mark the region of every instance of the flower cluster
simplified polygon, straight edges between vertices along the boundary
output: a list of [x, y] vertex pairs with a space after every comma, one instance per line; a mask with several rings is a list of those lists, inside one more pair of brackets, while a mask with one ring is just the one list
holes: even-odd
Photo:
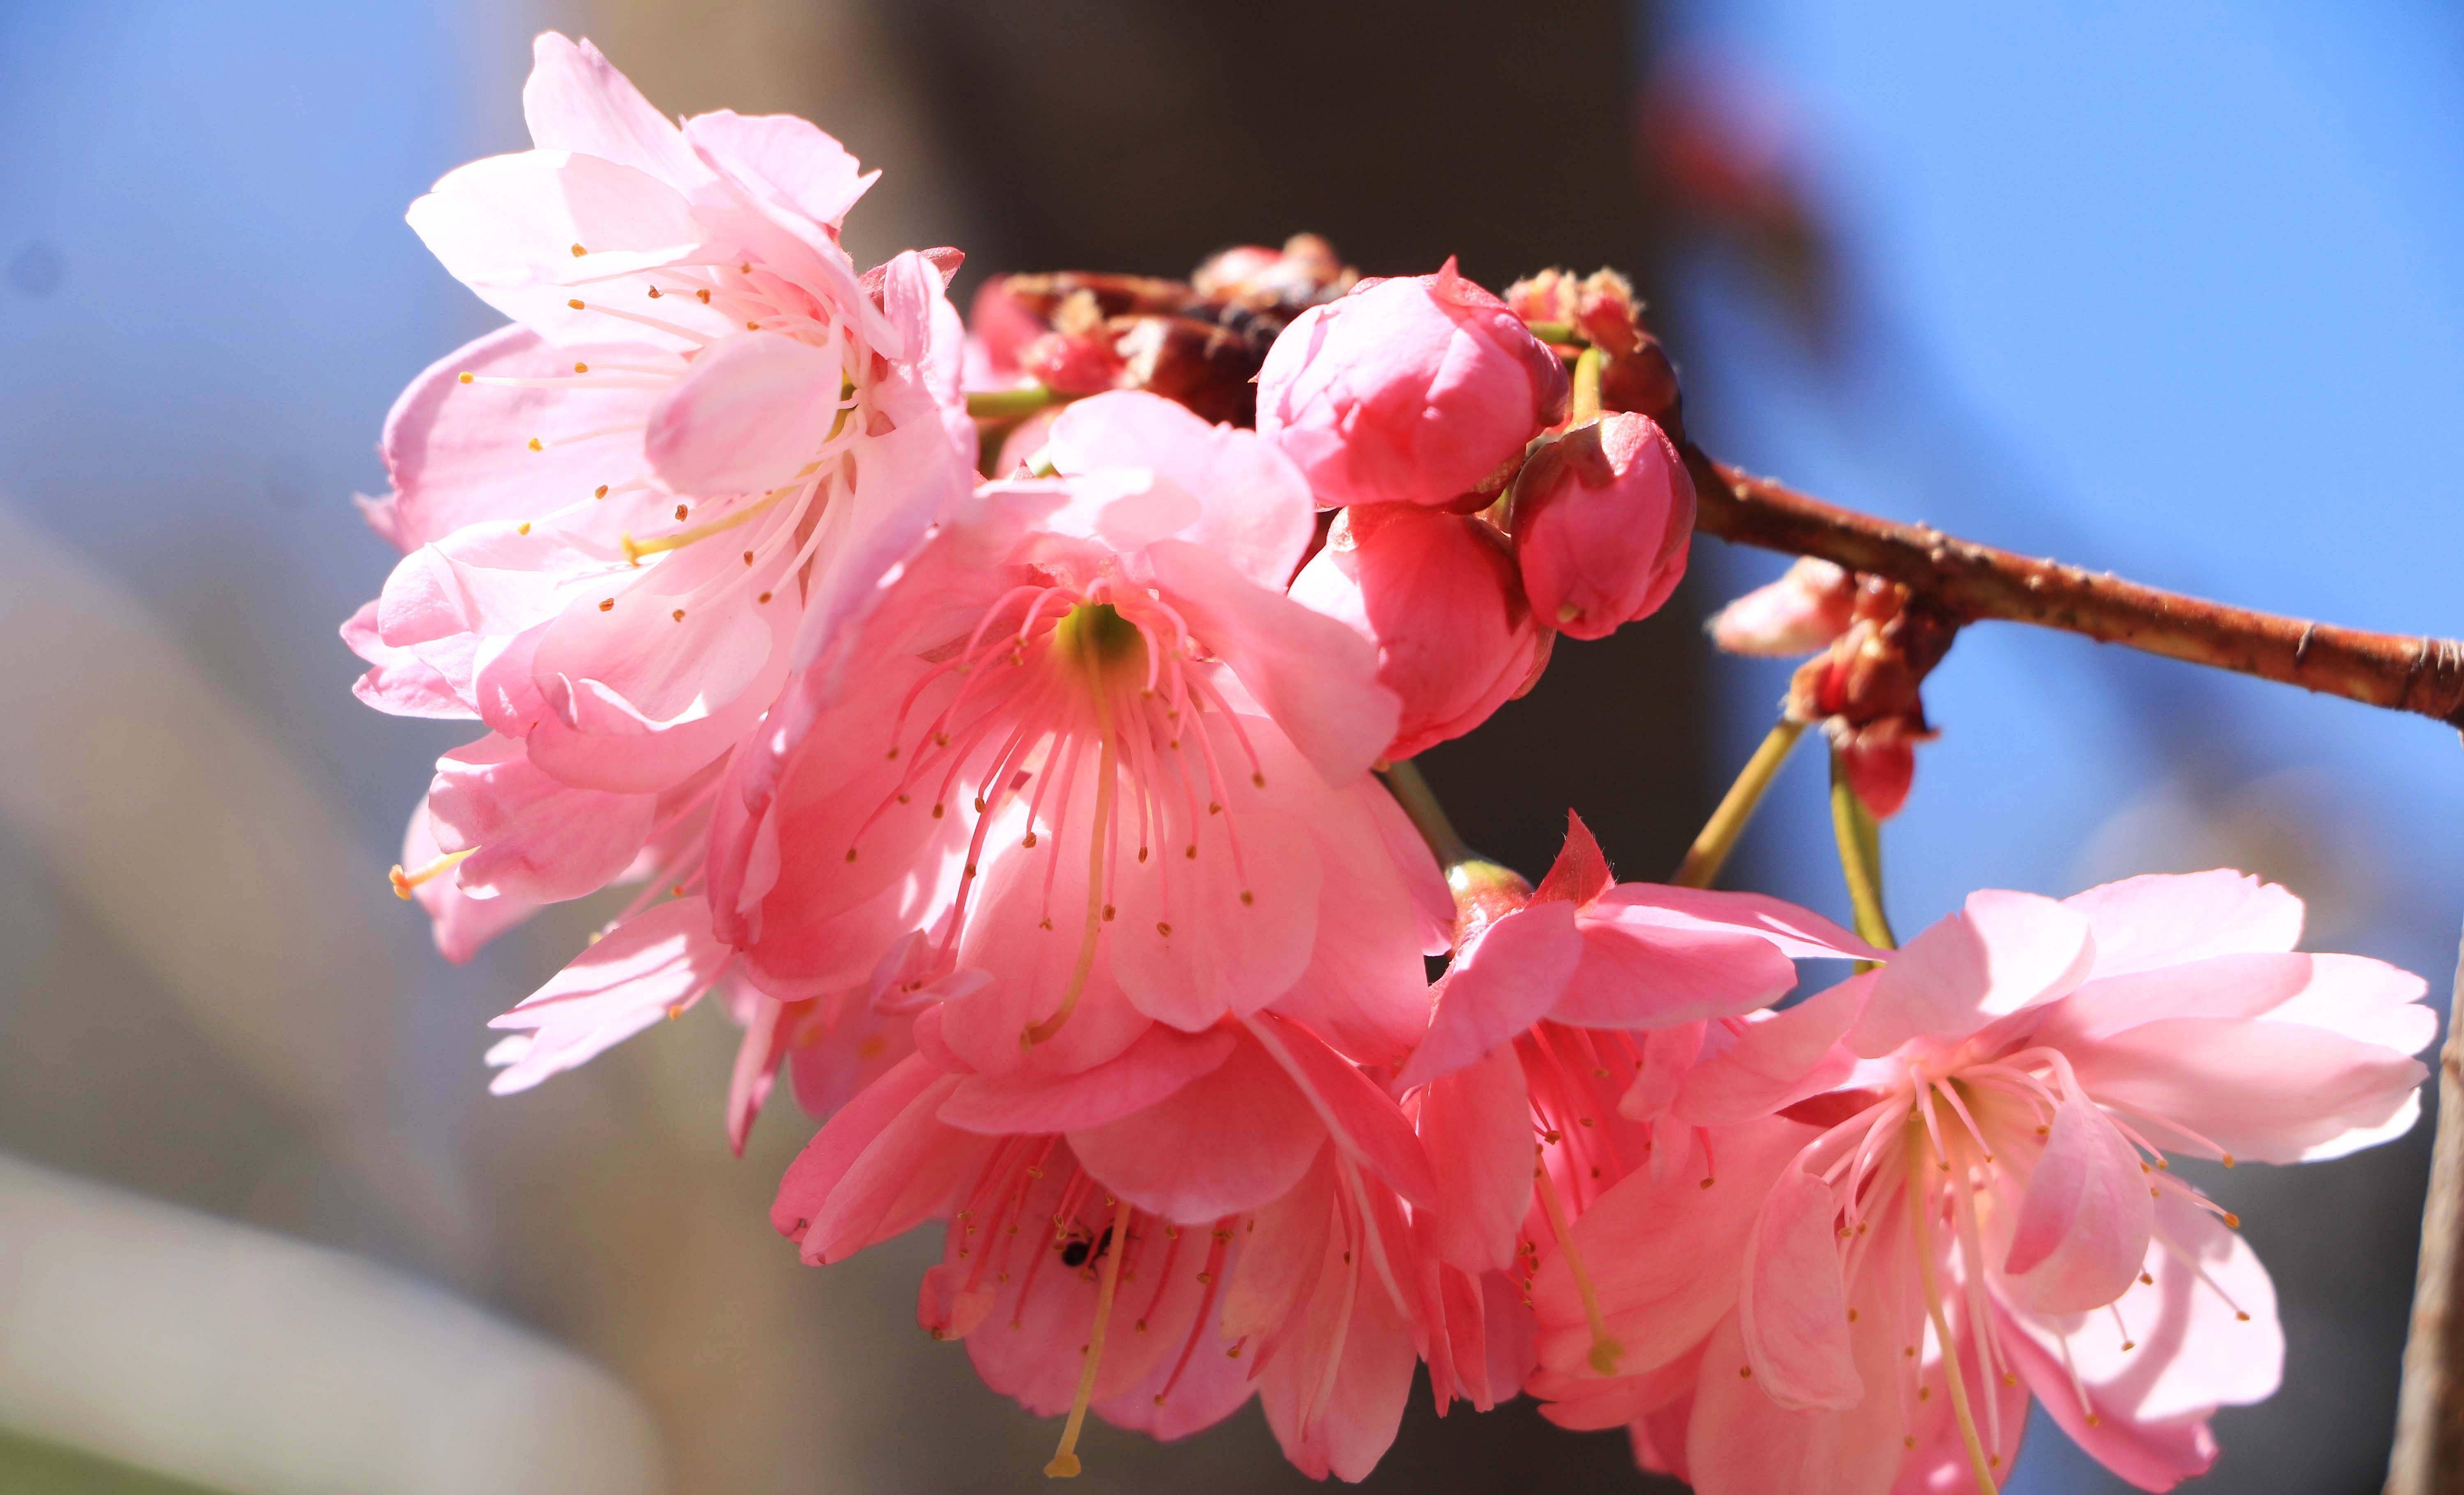
[[[1675, 439], [1675, 385], [1621, 279], [1550, 275], [1493, 297], [1457, 273], [1360, 281], [1316, 239], [1219, 255], [1190, 286], [1088, 276], [993, 282], [969, 332], [943, 296], [954, 252], [915, 252], [858, 274], [838, 227], [871, 179], [810, 124], [715, 113], [670, 124], [590, 47], [545, 35], [524, 99], [537, 148], [453, 171], [409, 215], [447, 268], [515, 319], [415, 380], [384, 436], [394, 493], [368, 513], [406, 559], [344, 630], [381, 710], [476, 721], [485, 735], [441, 758], [395, 876], [455, 959], [538, 907], [629, 882], [641, 890], [561, 973], [498, 1020], [497, 1090], [520, 1090], [715, 994], [744, 1031], [723, 1114], [738, 1150], [782, 1071], [822, 1127], [781, 1182], [772, 1219], [807, 1263], [829, 1263], [931, 1221], [944, 1233], [916, 1312], [998, 1391], [1067, 1420], [1048, 1473], [1072, 1474], [1087, 1415], [1170, 1439], [1220, 1421], [1253, 1396], [1296, 1466], [1357, 1481], [1379, 1460], [1424, 1362], [1441, 1407], [1536, 1395], [1569, 1427], [1629, 1426], [1639, 1461], [1717, 1492], [1991, 1487], [2016, 1449], [2031, 1398], [2124, 1479], [2157, 1489], [2207, 1466], [2209, 1412], [2269, 1392], [2281, 1350], [2267, 1280], [2220, 1209], [2168, 1172], [2166, 1154], [2297, 1162], [2385, 1139], [2411, 1123], [2431, 1022], [2419, 981], [2367, 959], [2294, 954], [2299, 903], [2232, 872], [2121, 883], [2065, 902], [1989, 891], [1897, 954], [1774, 898], [1617, 881], [1579, 819], [1538, 888], [1485, 863], [1441, 865], [1376, 770], [1472, 728], [1538, 677], [1557, 635], [1597, 639], [1662, 605], [1684, 570], [1694, 497]], [[1876, 967], [1785, 1008], [1804, 958]], [[1816, 647], [1850, 625], [1827, 595], [1780, 631]], [[1003, 439], [980, 468], [970, 386]]]

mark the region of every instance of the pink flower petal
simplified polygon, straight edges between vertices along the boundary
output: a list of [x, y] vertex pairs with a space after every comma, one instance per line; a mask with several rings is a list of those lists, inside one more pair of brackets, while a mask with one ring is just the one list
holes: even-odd
[[480, 897], [511, 895], [535, 904], [581, 898], [622, 876], [647, 843], [653, 827], [657, 799], [649, 794], [624, 795], [574, 788], [534, 767], [520, 742], [493, 735], [441, 757], [429, 796], [430, 814], [443, 850], [472, 853], [455, 868], [455, 879], [466, 892]]
[[2087, 917], [2074, 909], [2035, 894], [1989, 890], [1970, 894], [1963, 911], [1928, 928], [1891, 959], [1873, 991], [1864, 1015], [1847, 1042], [1859, 1056], [1879, 1057], [1916, 1037], [1962, 1032], [1980, 1023], [2067, 994], [2085, 978], [2097, 955]]
[[1265, 712], [1277, 720], [1328, 784], [1342, 785], [1356, 778], [1379, 758], [1395, 732], [1400, 703], [1377, 679], [1376, 649], [1351, 628], [1281, 593], [1252, 583], [1221, 558], [1187, 540], [1174, 539], [1147, 547], [1156, 583], [1196, 632], [1231, 670]]
[[633, 167], [682, 189], [708, 179], [710, 170], [693, 152], [675, 123], [666, 118], [587, 40], [577, 43], [553, 31], [534, 39], [534, 67], [521, 94], [526, 121], [536, 145], [542, 149], [579, 152]]
[[1550, 1014], [1585, 954], [1573, 905], [1554, 901], [1533, 904], [1497, 919], [1461, 953], [1436, 989], [1436, 1004], [1427, 1035], [1397, 1079], [1406, 1089], [1477, 1063]]
[[[1299, 819], [1275, 810], [1246, 808], [1227, 833], [1223, 818], [1191, 826], [1175, 805], [1168, 835], [1156, 838], [1170, 869], [1129, 869], [1118, 876], [1118, 919], [1106, 934], [1111, 970], [1131, 1002], [1150, 1017], [1193, 1031], [1257, 1011], [1291, 987], [1307, 968], [1317, 934], [1321, 871], [1314, 840]], [[1228, 833], [1239, 837], [1241, 859], [1237, 863], [1221, 839]], [[1195, 859], [1182, 856], [1184, 845], [1200, 849]]]
[[[2185, 1126], [2238, 1156], [2283, 1163], [2336, 1155], [2384, 1136], [2378, 1129], [2402, 1113], [2429, 1071], [2418, 1062], [2398, 1052], [2299, 1023], [2214, 1018], [2168, 1018], [2146, 1022], [2103, 1039], [2071, 1045], [2068, 1052], [2080, 1084], [2096, 1098]], [[2161, 1127], [2153, 1129], [2154, 1138], [2168, 1138]]]
[[505, 1094], [528, 1088], [553, 1074], [581, 1065], [600, 1052], [697, 1001], [722, 972], [734, 953], [709, 935], [707, 908], [697, 899], [679, 899], [656, 906], [619, 924], [516, 1008], [491, 1021], [490, 1027], [528, 1032], [530, 1041], [491, 1084], [492, 1092]]
[[2085, 1099], [2066, 1098], [2056, 1103], [2050, 1133], [2032, 1165], [2006, 1156], [2005, 1166], [2029, 1169], [2003, 1269], [2002, 1289], [2023, 1306], [2043, 1312], [2079, 1312], [2100, 1308], [2121, 1297], [2138, 1277], [2153, 1220], [2151, 1190], [2141, 1156], [2101, 1109]]
[[1776, 1111], [1841, 1083], [1855, 1065], [1839, 1042], [1860, 1016], [1880, 973], [1870, 972], [1853, 978], [1787, 1009], [1749, 1022], [1724, 1043], [1714, 1043], [1687, 1074], [1670, 1109], [1695, 1125], [1727, 1125]]
[[1022, 1069], [1003, 1075], [969, 1075], [941, 1107], [938, 1115], [946, 1124], [985, 1134], [1068, 1132], [1101, 1126], [1155, 1106], [1222, 1066], [1237, 1044], [1232, 1033], [1221, 1030], [1191, 1035], [1155, 1023], [1119, 1055], [1105, 1063], [1072, 1074]]
[[1127, 1118], [1070, 1132], [1069, 1145], [1091, 1174], [1138, 1207], [1172, 1220], [1208, 1220], [1255, 1209], [1284, 1195], [1300, 1180], [1327, 1141], [1327, 1130], [1279, 1065], [1253, 1042], [1242, 1042], [1220, 1067], [1158, 1104]]
[[1250, 1020], [1245, 1028], [1286, 1071], [1343, 1151], [1417, 1207], [1433, 1208], [1438, 1197], [1434, 1175], [1421, 1145], [1396, 1103], [1359, 1069], [1308, 1031], [1270, 1013]]
[[2098, 954], [2095, 975], [2102, 977], [2232, 954], [2290, 952], [2299, 940], [2304, 915], [2300, 900], [2285, 889], [2233, 870], [2219, 869], [2192, 874], [2138, 876], [2089, 890], [2064, 901], [2090, 919]]
[[1866, 1393], [1852, 1349], [1837, 1221], [1839, 1205], [1830, 1186], [1793, 1164], [1779, 1175], [1747, 1242], [1747, 1257], [1737, 1303], [1740, 1337], [1763, 1393], [1791, 1410], [1842, 1410], [1855, 1406]]
[[1184, 519], [1148, 539], [1179, 535], [1260, 587], [1280, 593], [1288, 583], [1313, 536], [1315, 505], [1306, 480], [1288, 458], [1251, 430], [1211, 424], [1174, 402], [1140, 390], [1098, 394], [1067, 407], [1052, 427], [1048, 450], [1054, 467], [1068, 476], [1109, 468], [1144, 470], [1156, 487], [1187, 497]]
[[1516, 1236], [1530, 1208], [1534, 1149], [1531, 1136], [1530, 1106], [1520, 1063], [1511, 1046], [1502, 1046], [1479, 1063], [1435, 1081], [1419, 1099], [1419, 1132], [1433, 1168], [1439, 1206], [1432, 1214], [1435, 1248], [1444, 1261], [1470, 1273], [1505, 1269], [1513, 1264]]
[[700, 354], [688, 375], [651, 407], [644, 439], [645, 455], [657, 478], [674, 493], [709, 497], [731, 495], [759, 495], [791, 482], [811, 464], [842, 420], [860, 418], [841, 411], [842, 355], [780, 333], [747, 332], [721, 340]]
[[681, 128], [685, 140], [705, 163], [817, 222], [836, 227], [881, 172], [862, 172], [855, 158], [836, 140], [802, 118], [782, 115], [745, 117], [728, 109], [688, 118]]

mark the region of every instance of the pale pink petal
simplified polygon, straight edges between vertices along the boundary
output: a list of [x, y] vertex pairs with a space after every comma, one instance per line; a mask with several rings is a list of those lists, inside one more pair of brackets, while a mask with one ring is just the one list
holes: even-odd
[[1068, 407], [1053, 425], [1047, 449], [1054, 467], [1067, 476], [1115, 468], [1144, 470], [1156, 485], [1188, 495], [1187, 519], [1154, 539], [1172, 533], [1199, 546], [1255, 585], [1279, 592], [1287, 585], [1313, 536], [1315, 505], [1306, 480], [1288, 458], [1251, 430], [1210, 424], [1175, 402], [1140, 390], [1097, 394]]
[[[539, 150], [474, 161], [450, 173], [411, 205], [406, 219], [447, 271], [492, 305], [561, 344], [575, 337], [605, 337], [605, 319], [584, 318], [564, 303], [597, 294], [578, 283], [644, 272], [694, 256], [705, 238], [704, 227], [683, 196], [645, 172], [595, 157], [552, 150]], [[640, 340], [663, 349], [692, 346], [688, 341], [644, 326]]]
[[2308, 956], [2311, 979], [2298, 994], [2265, 1011], [2266, 1020], [2327, 1029], [2349, 1039], [2409, 1054], [2419, 1053], [2438, 1036], [2438, 1012], [2424, 1003], [2428, 984], [2422, 978], [2381, 961], [2348, 955], [2321, 954]]
[[429, 798], [431, 820], [444, 851], [470, 851], [453, 875], [465, 891], [476, 897], [514, 896], [534, 904], [560, 901], [593, 892], [622, 875], [651, 835], [657, 798], [576, 789], [539, 771], [530, 762], [522, 743], [494, 735], [440, 757]]
[[1397, 1079], [1407, 1088], [1474, 1064], [1550, 1014], [1586, 952], [1576, 928], [1574, 905], [1560, 901], [1533, 904], [1497, 919], [1459, 955], [1436, 989], [1437, 1000], [1428, 1033]]
[[691, 373], [659, 399], [649, 414], [643, 448], [653, 473], [671, 491], [692, 495], [759, 495], [792, 483], [812, 464], [837, 427], [856, 415], [841, 410], [842, 354], [778, 333], [747, 332], [716, 342], [694, 361]]
[[2150, 874], [2103, 885], [2064, 901], [2090, 920], [2098, 952], [2095, 975], [2101, 977], [2231, 954], [2289, 952], [2298, 944], [2304, 915], [2300, 900], [2284, 888], [2233, 870], [2219, 869], [2192, 874]]
[[1179, 539], [1151, 545], [1146, 552], [1158, 586], [1197, 637], [1226, 665], [1329, 783], [1341, 785], [1357, 777], [1380, 757], [1395, 733], [1400, 703], [1378, 680], [1375, 648], [1351, 628], [1274, 590], [1255, 584], [1212, 552]]
[[1068, 1132], [1069, 1145], [1092, 1175], [1138, 1207], [1170, 1219], [1203, 1221], [1258, 1208], [1292, 1189], [1326, 1144], [1327, 1130], [1279, 1065], [1253, 1042], [1243, 1042], [1220, 1067], [1159, 1104], [1124, 1119]]
[[2059, 1427], [2083, 1451], [2115, 1475], [2143, 1490], [2163, 1491], [2209, 1471], [2219, 1450], [2204, 1416], [2194, 1415], [2145, 1421], [2099, 1412], [2091, 1422], [2062, 1363], [2007, 1318], [2000, 1340], [2020, 1374]]
[[442, 719], [463, 719], [476, 715], [444, 672], [410, 649], [386, 646], [378, 636], [378, 601], [363, 604], [341, 627], [341, 634], [347, 647], [372, 666], [354, 685], [354, 693], [365, 703], [393, 715]]
[[[2283, 1163], [2332, 1156], [2384, 1137], [2383, 1126], [2400, 1113], [2429, 1072], [2419, 1062], [2393, 1050], [2295, 1022], [2171, 1017], [2150, 1022], [2101, 1040], [2073, 1045], [2067, 1051], [2081, 1085], [2096, 1099], [2177, 1123], [2238, 1156]], [[2152, 1136], [2171, 1140], [2161, 1127]]]
[[1605, 899], [1579, 912], [1576, 926], [1583, 956], [1551, 1013], [1556, 1021], [1581, 1026], [1611, 1028], [1652, 1028], [1743, 1014], [1770, 1004], [1795, 984], [1794, 965], [1771, 942], [1757, 935], [1723, 930], [1669, 926], [1622, 916], [1630, 911], [1607, 907]]
[[2035, 894], [1988, 890], [1969, 894], [1964, 910], [1928, 928], [1889, 960], [1849, 1042], [1857, 1055], [1876, 1058], [1917, 1037], [1952, 1033], [2067, 994], [2083, 980], [2097, 955], [2087, 917], [2070, 907]]
[[1071, 1132], [1101, 1126], [1156, 1105], [1221, 1066], [1237, 1044], [1233, 1033], [1221, 1030], [1190, 1035], [1155, 1023], [1113, 1060], [1072, 1074], [1023, 1068], [1002, 1075], [967, 1076], [939, 1110], [940, 1120], [961, 1129], [990, 1134]]
[[[445, 959], [456, 964], [467, 962], [486, 942], [534, 912], [539, 906], [517, 897], [473, 899], [461, 890], [451, 876], [435, 876], [414, 887], [411, 896], [429, 919], [434, 943]], [[406, 834], [402, 865], [413, 871], [430, 866], [444, 853], [436, 842], [425, 796], [411, 814]]]
[[1868, 971], [1782, 1011], [1751, 1020], [1731, 1036], [1722, 1027], [1686, 1076], [1671, 1108], [1677, 1114], [1698, 1125], [1727, 1125], [1777, 1111], [1842, 1082], [1854, 1066], [1854, 1058], [1838, 1044], [1862, 1012], [1880, 973]]
[[2002, 1289], [2022, 1306], [2043, 1312], [2078, 1312], [2099, 1308], [2121, 1297], [2139, 1274], [2153, 1219], [2151, 1190], [2141, 1156], [2101, 1109], [2083, 1098], [2068, 1097], [2056, 1103], [2050, 1132], [2030, 1169], [2002, 1271]]
[[579, 1066], [605, 1049], [696, 1002], [722, 972], [734, 953], [708, 934], [708, 909], [697, 899], [678, 899], [656, 906], [619, 924], [516, 1008], [491, 1021], [490, 1027], [529, 1032], [531, 1042], [492, 1082], [491, 1090], [501, 1095], [527, 1088], [553, 1074]]
[[587, 39], [577, 43], [555, 32], [544, 32], [534, 41], [534, 68], [522, 91], [525, 119], [535, 144], [542, 149], [581, 152], [628, 165], [683, 189], [708, 178], [710, 171], [690, 148], [676, 124], [662, 115]]
[[685, 139], [706, 164], [818, 222], [835, 227], [881, 173], [861, 172], [856, 159], [836, 140], [802, 118], [782, 115], [747, 117], [721, 110], [686, 119], [681, 129]]
[[[624, 488], [643, 474], [639, 431], [660, 391], [648, 381], [572, 377], [575, 363], [684, 369], [684, 363], [649, 344], [593, 342], [553, 345], [518, 323], [493, 331], [431, 364], [407, 386], [386, 416], [380, 449], [394, 491], [388, 505], [389, 539], [408, 552], [473, 522], [535, 520], [606, 488]], [[462, 383], [465, 373], [477, 377], [558, 380], [548, 387], [519, 387]]]
[[2042, 1022], [2032, 1029], [2034, 1042], [2062, 1048], [2077, 1041], [2105, 1037], [2159, 1017], [2255, 1018], [2275, 1011], [2313, 982], [2313, 956], [2297, 954], [2232, 954], [2152, 967], [2115, 976], [2097, 976], [2058, 1003], [2047, 1006]]
[[1747, 932], [1766, 940], [1791, 959], [1851, 958], [1872, 960], [1889, 959], [1889, 955], [1821, 915], [1780, 899], [1761, 894], [1627, 882], [1605, 889], [1589, 905], [1595, 918], [1613, 919], [1628, 928]]
[[[835, 1263], [870, 1244], [889, 1240], [954, 1207], [954, 1198], [979, 1178], [984, 1161], [998, 1142], [940, 1125], [935, 1115], [938, 1103], [958, 1081], [957, 1076], [943, 1076], [929, 1085], [867, 1140], [829, 1187], [800, 1235], [781, 1220], [795, 1173], [791, 1171], [773, 1208], [773, 1222], [800, 1240], [800, 1258], [809, 1265]], [[857, 1110], [853, 1104], [832, 1123]]]
[[1529, 1102], [1519, 1059], [1507, 1044], [1477, 1064], [1434, 1081], [1419, 1100], [1419, 1132], [1434, 1171], [1439, 1206], [1432, 1214], [1435, 1249], [1448, 1263], [1471, 1273], [1506, 1269], [1513, 1264], [1516, 1235], [1530, 1209], [1534, 1154]]
[[1855, 1406], [1865, 1395], [1850, 1341], [1846, 1288], [1841, 1269], [1837, 1201], [1830, 1186], [1793, 1164], [1779, 1175], [1749, 1238], [1737, 1304], [1740, 1337], [1763, 1393], [1791, 1410], [1841, 1410]]

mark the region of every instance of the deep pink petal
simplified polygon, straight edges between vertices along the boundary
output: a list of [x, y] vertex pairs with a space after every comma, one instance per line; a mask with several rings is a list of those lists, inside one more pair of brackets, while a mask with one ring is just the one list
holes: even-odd
[[771, 1213], [772, 1224], [781, 1234], [801, 1242], [849, 1168], [895, 1118], [914, 1107], [930, 1090], [934, 1109], [951, 1087], [951, 1079], [922, 1056], [910, 1056], [852, 1100], [819, 1130], [784, 1173]]
[[1253, 1042], [1243, 1042], [1220, 1067], [1158, 1104], [1129, 1117], [1067, 1133], [1070, 1146], [1090, 1173], [1138, 1207], [1176, 1220], [1208, 1220], [1255, 1209], [1284, 1195], [1299, 1181], [1327, 1141], [1327, 1130], [1279, 1065]]
[[[1300, 819], [1277, 810], [1247, 809], [1229, 829], [1221, 816], [1191, 825], [1175, 805], [1168, 836], [1159, 837], [1161, 854], [1174, 862], [1169, 874], [1127, 872], [1118, 877], [1118, 919], [1107, 932], [1111, 970], [1131, 1002], [1154, 1019], [1194, 1031], [1258, 1011], [1291, 987], [1308, 967], [1317, 935], [1322, 870], [1314, 839]], [[1238, 836], [1242, 859], [1236, 862], [1222, 837]], [[1195, 859], [1181, 856], [1183, 844], [1201, 850]]]
[[1838, 1203], [1830, 1185], [1792, 1165], [1777, 1178], [1747, 1242], [1747, 1258], [1738, 1298], [1739, 1332], [1764, 1393], [1790, 1410], [1842, 1410], [1858, 1405], [1867, 1388], [1859, 1374], [1851, 1341], [1837, 1224]]
[[1839, 1043], [1860, 1016], [1880, 973], [1869, 972], [1853, 978], [1787, 1009], [1748, 1022], [1741, 1030], [1722, 1040], [1723, 1028], [1687, 1074], [1672, 1106], [1676, 1113], [1699, 1125], [1726, 1125], [1776, 1111], [1840, 1083], [1854, 1066], [1854, 1059]]
[[1417, 1207], [1433, 1208], [1438, 1198], [1436, 1181], [1426, 1154], [1406, 1117], [1393, 1100], [1360, 1069], [1306, 1030], [1272, 1014], [1263, 1014], [1247, 1022], [1248, 1033], [1280, 1064], [1343, 1151]]
[[1071, 1074], [1022, 1069], [1003, 1075], [968, 1076], [939, 1110], [940, 1120], [961, 1129], [989, 1134], [1068, 1132], [1101, 1126], [1155, 1106], [1221, 1066], [1237, 1044], [1228, 1030], [1188, 1035], [1155, 1023], [1118, 1056], [1102, 1065]]
[[1327, 790], [1315, 805], [1302, 812], [1315, 841], [1322, 868], [1320, 899], [1340, 912], [1340, 934], [1316, 939], [1308, 969], [1273, 1004], [1274, 1010], [1302, 1023], [1356, 1061], [1371, 1066], [1400, 1066], [1427, 1029], [1431, 999], [1425, 968], [1426, 935], [1420, 900], [1433, 883], [1451, 921], [1452, 903], [1425, 844], [1404, 823], [1400, 842], [1389, 831], [1402, 814], [1382, 785], [1364, 779], [1342, 790]]
[[1446, 1262], [1470, 1273], [1505, 1269], [1513, 1264], [1516, 1236], [1530, 1208], [1534, 1152], [1529, 1102], [1520, 1063], [1511, 1045], [1501, 1046], [1480, 1063], [1436, 1080], [1419, 1099], [1419, 1132], [1434, 1171], [1439, 1206], [1432, 1212], [1435, 1248]]
[[1478, 1062], [1551, 1013], [1584, 956], [1584, 942], [1576, 930], [1574, 906], [1564, 902], [1536, 903], [1496, 919], [1459, 956], [1437, 988], [1437, 1002], [1428, 1033], [1397, 1081], [1407, 1088]]

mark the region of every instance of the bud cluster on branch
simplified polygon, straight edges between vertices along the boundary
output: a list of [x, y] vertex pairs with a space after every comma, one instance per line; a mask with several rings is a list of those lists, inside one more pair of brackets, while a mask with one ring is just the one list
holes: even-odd
[[[2169, 1171], [2170, 1155], [2291, 1163], [2343, 1154], [2410, 1127], [2435, 1022], [2417, 978], [2360, 956], [2298, 954], [2301, 902], [2234, 871], [2129, 879], [2062, 900], [1987, 890], [1898, 951], [1880, 908], [1878, 822], [1908, 795], [1926, 677], [1967, 622], [2028, 616], [2197, 658], [2191, 611], [2129, 635], [2117, 588], [1974, 548], [1830, 511], [1712, 464], [1685, 437], [1675, 372], [1621, 276], [1548, 272], [1494, 295], [1457, 272], [1364, 280], [1313, 236], [1220, 253], [1188, 282], [1080, 273], [992, 278], [963, 320], [945, 294], [957, 253], [930, 249], [859, 272], [839, 228], [874, 178], [810, 123], [721, 112], [668, 122], [592, 47], [545, 34], [523, 98], [536, 149], [462, 166], [411, 207], [410, 223], [449, 270], [512, 319], [415, 379], [385, 424], [391, 494], [366, 509], [405, 559], [343, 629], [379, 710], [475, 722], [480, 737], [440, 758], [394, 876], [455, 960], [542, 905], [627, 887], [631, 898], [563, 971], [495, 1021], [496, 1090], [519, 1091], [714, 997], [743, 1033], [718, 1109], [737, 1151], [782, 1076], [820, 1129], [781, 1180], [771, 1219], [805, 1263], [829, 1264], [929, 1222], [943, 1233], [915, 1311], [999, 1392], [1066, 1421], [1047, 1474], [1074, 1475], [1085, 1418], [1177, 1438], [1256, 1399], [1296, 1466], [1357, 1481], [1387, 1449], [1421, 1364], [1441, 1408], [1534, 1396], [1568, 1428], [1627, 1428], [1639, 1462], [1716, 1495], [1998, 1487], [2034, 1403], [2123, 1479], [2159, 1490], [2210, 1466], [2210, 1414], [2272, 1393], [2284, 1349], [2270, 1282], [2226, 1210]], [[1407, 761], [1532, 688], [1560, 640], [1598, 640], [1667, 603], [1698, 529], [1816, 556], [1719, 616], [1718, 642], [1744, 652], [1808, 652], [1776, 732], [1671, 886], [1618, 880], [1578, 816], [1537, 886], [1464, 847]], [[1855, 931], [1774, 898], [1707, 887], [1781, 755], [1813, 723], [1829, 736]], [[2360, 635], [2304, 629], [2290, 677], [2385, 686]], [[2438, 707], [2458, 670], [2445, 651], [2386, 704]], [[1858, 962], [1858, 975], [1785, 1007], [1806, 959]]]

